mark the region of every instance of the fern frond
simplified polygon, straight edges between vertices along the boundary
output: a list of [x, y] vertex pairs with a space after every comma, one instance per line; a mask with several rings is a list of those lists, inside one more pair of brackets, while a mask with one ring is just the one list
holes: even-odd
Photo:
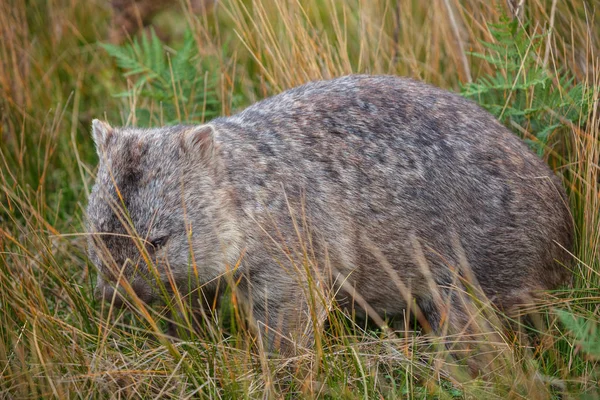
[[[123, 76], [133, 80], [133, 89], [116, 95], [120, 97], [130, 97], [136, 94], [138, 99], [137, 104], [144, 104], [135, 111], [139, 124], [150, 124], [153, 116], [149, 109], [160, 110], [160, 115], [155, 118], [170, 123], [185, 122], [189, 123], [198, 122], [218, 115], [221, 109], [221, 103], [217, 95], [218, 74], [215, 66], [211, 67], [207, 60], [200, 59], [197, 49], [197, 44], [192, 33], [188, 30], [179, 49], [172, 50], [163, 44], [153, 30], [149, 36], [134, 39], [132, 43], [119, 46], [108, 44], [101, 45], [115, 61]], [[183, 114], [177, 111], [183, 109]]]
[[[461, 95], [476, 100], [487, 110], [510, 126], [519, 125], [536, 137], [535, 141], [528, 141], [539, 154], [543, 152], [553, 133], [564, 127], [566, 123], [579, 123], [582, 115], [587, 115], [586, 105], [591, 103], [584, 93], [590, 93], [582, 84], [574, 85], [574, 79], [565, 73], [559, 74], [560, 80], [557, 86], [553, 81], [550, 72], [543, 66], [539, 65], [539, 53], [547, 34], [528, 34], [526, 23], [523, 27], [515, 20], [503, 16], [498, 23], [489, 25], [492, 41], [482, 42], [485, 53], [471, 52], [470, 55], [485, 61], [495, 68], [496, 73], [479, 77], [474, 81], [461, 86]], [[554, 116], [561, 115], [560, 121]]]

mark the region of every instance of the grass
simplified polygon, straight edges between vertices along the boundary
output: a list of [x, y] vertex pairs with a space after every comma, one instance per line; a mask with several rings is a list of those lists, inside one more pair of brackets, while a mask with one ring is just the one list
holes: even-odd
[[[499, 41], [492, 29], [508, 11], [502, 1], [473, 0], [428, 2], [375, 0], [223, 1], [208, 15], [172, 12], [159, 19], [174, 36], [161, 49], [173, 56], [186, 40], [179, 27], [189, 24], [198, 74], [216, 79], [211, 89], [211, 112], [226, 115], [250, 103], [306, 81], [356, 72], [397, 74], [414, 77], [457, 92], [494, 76], [525, 85], [472, 96], [484, 105], [505, 104], [515, 110], [540, 109], [525, 116], [498, 114], [515, 133], [537, 145], [541, 155], [562, 178], [568, 191], [577, 232], [577, 243], [573, 253], [574, 283], [539, 306], [546, 326], [529, 338], [502, 332], [483, 303], [473, 311], [486, 327], [479, 338], [480, 352], [491, 352], [492, 366], [484, 377], [474, 378], [448, 354], [444, 343], [454, 338], [416, 335], [412, 326], [403, 326], [393, 336], [376, 327], [364, 327], [351, 321], [330, 304], [330, 328], [317, 330], [317, 346], [303, 350], [293, 359], [268, 358], [245, 328], [232, 294], [219, 317], [204, 322], [200, 335], [192, 335], [188, 341], [170, 342], [161, 335], [160, 310], [142, 309], [127, 314], [92, 299], [95, 274], [86, 257], [84, 210], [97, 160], [89, 132], [92, 118], [104, 117], [114, 124], [156, 124], [173, 120], [200, 122], [204, 117], [196, 104], [184, 101], [183, 92], [192, 97], [197, 88], [172, 89], [173, 101], [159, 98], [136, 86], [139, 75], [123, 76], [124, 71], [102, 46], [109, 28], [110, 8], [101, 1], [51, 0], [43, 2], [0, 2], [0, 306], [0, 397], [5, 398], [194, 398], [318, 397], [339, 398], [600, 398], [600, 357], [600, 104], [600, 10], [590, 1], [526, 1], [521, 12], [526, 23], [524, 46], [498, 57], [485, 43], [508, 47], [511, 37]], [[544, 88], [523, 81], [534, 68], [545, 77]], [[557, 96], [567, 108], [549, 107]], [[527, 68], [510, 69], [514, 62]], [[112, 96], [129, 90], [129, 96]]]

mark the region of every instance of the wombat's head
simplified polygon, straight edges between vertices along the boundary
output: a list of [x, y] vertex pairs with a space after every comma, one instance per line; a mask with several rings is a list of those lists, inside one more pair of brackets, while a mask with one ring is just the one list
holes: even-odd
[[[113, 128], [104, 122], [93, 120], [93, 135], [100, 161], [95, 185], [90, 196], [88, 208], [89, 256], [99, 271], [96, 295], [110, 300], [119, 286], [118, 294], [135, 292], [140, 299], [147, 302], [157, 299], [161, 282], [168, 294], [176, 286], [180, 293], [187, 294], [191, 289], [210, 282], [226, 270], [225, 255], [233, 237], [222, 230], [223, 225], [230, 226], [222, 220], [227, 202], [216, 188], [216, 179], [219, 167], [214, 140], [214, 130], [211, 125], [193, 126], [177, 126], [157, 129]], [[118, 303], [122, 302], [119, 296], [115, 296]]]

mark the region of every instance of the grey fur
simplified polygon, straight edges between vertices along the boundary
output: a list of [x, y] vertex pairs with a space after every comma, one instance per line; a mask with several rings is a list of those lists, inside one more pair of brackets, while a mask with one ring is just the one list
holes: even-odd
[[[345, 280], [345, 288], [351, 287], [379, 315], [401, 314], [406, 305], [405, 294], [400, 293], [398, 280], [409, 289], [435, 330], [441, 319], [428, 276], [442, 289], [456, 284], [456, 269], [467, 265], [486, 295], [499, 307], [509, 308], [527, 300], [536, 291], [554, 288], [569, 281], [571, 273], [561, 264], [566, 263], [574, 232], [566, 196], [558, 178], [523, 143], [479, 106], [454, 94], [414, 81], [397, 77], [354, 75], [326, 81], [312, 82], [257, 103], [232, 117], [218, 118], [203, 126], [177, 126], [152, 129], [116, 128], [95, 121], [94, 134], [100, 157], [100, 166], [88, 209], [90, 233], [130, 234], [116, 210], [124, 205], [138, 234], [149, 242], [158, 237], [169, 237], [162, 249], [148, 248], [165, 282], [169, 268], [184, 295], [201, 284], [210, 289], [214, 279], [233, 268], [243, 254], [236, 277], [242, 277], [238, 288], [242, 301], [252, 308], [254, 319], [286, 335], [296, 333], [307, 322], [303, 285], [290, 261], [301, 262], [302, 246], [309, 242], [318, 269], [330, 282]], [[99, 251], [103, 248], [145, 302], [157, 297], [156, 287], [148, 283], [148, 269], [140, 259], [139, 241], [103, 234], [90, 241], [90, 257], [105, 276], [99, 280], [99, 291], [110, 290], [104, 279], [118, 275]], [[351, 290], [339, 290], [337, 298], [341, 304], [351, 308], [355, 299]], [[190, 243], [199, 279], [190, 285]], [[465, 320], [457, 303], [454, 324]], [[423, 269], [419, 254], [423, 254], [428, 272]], [[276, 347], [273, 335], [269, 335], [268, 345]], [[118, 199], [114, 184], [118, 187], [124, 204]]]

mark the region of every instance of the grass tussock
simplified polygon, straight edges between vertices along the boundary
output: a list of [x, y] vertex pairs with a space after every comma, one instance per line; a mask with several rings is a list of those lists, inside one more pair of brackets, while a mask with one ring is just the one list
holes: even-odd
[[[600, 195], [600, 10], [595, 2], [531, 0], [511, 9], [503, 1], [441, 0], [436, 2], [375, 0], [223, 1], [208, 13], [192, 14], [188, 2], [181, 0], [182, 12], [171, 12], [156, 20], [172, 38], [131, 39], [124, 46], [106, 45], [111, 11], [106, 1], [49, 0], [44, 2], [0, 2], [0, 306], [0, 398], [264, 398], [268, 397], [387, 398], [595, 398], [600, 396]], [[226, 115], [256, 100], [307, 81], [357, 72], [411, 76], [464, 94], [480, 102], [538, 151], [561, 177], [568, 191], [577, 232], [573, 260], [574, 284], [535, 306], [538, 321], [516, 332], [507, 332], [486, 302], [469, 302], [475, 330], [467, 344], [460, 335], [433, 336], [416, 334], [417, 327], [408, 320], [391, 329], [383, 319], [367, 326], [346, 317], [307, 273], [307, 295], [310, 299], [315, 346], [298, 347], [295, 357], [269, 357], [246, 327], [234, 290], [228, 293], [217, 314], [194, 315], [185, 299], [176, 299], [163, 310], [137, 306], [126, 312], [93, 300], [95, 273], [87, 259], [83, 212], [97, 160], [89, 132], [92, 118], [103, 117], [115, 124], [157, 124], [171, 122], [199, 122], [216, 115]], [[474, 379], [460, 353], [486, 361], [482, 375]], [[297, 272], [312, 271], [308, 249], [297, 257]], [[168, 319], [182, 340], [172, 341], [165, 334]], [[506, 34], [497, 35], [499, 23]]]

